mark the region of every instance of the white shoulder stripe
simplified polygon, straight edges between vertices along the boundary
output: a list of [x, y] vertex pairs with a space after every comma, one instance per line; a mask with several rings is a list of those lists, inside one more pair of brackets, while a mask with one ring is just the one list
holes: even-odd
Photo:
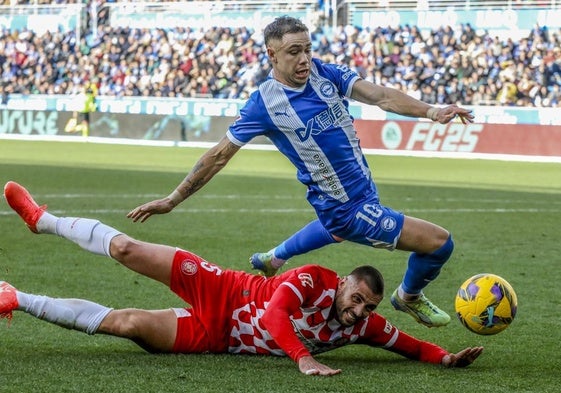
[[397, 340], [397, 339], [399, 335], [399, 330], [397, 329], [395, 329], [394, 333], [391, 338], [383, 347], [384, 348], [389, 348], [393, 346]]
[[[314, 123], [314, 117], [307, 120], [306, 125], [295, 108], [301, 107], [306, 104], [302, 101], [290, 101], [281, 84], [271, 78], [260, 85], [259, 89], [269, 115], [277, 129], [284, 134], [310, 175], [321, 191], [344, 203], [349, 200], [345, 189], [330, 161], [316, 141], [309, 134]], [[312, 63], [310, 79], [310, 83], [316, 95], [321, 93], [320, 84], [333, 84], [318, 74], [317, 67]], [[336, 93], [330, 99], [323, 98], [325, 110], [321, 113], [329, 113], [331, 107], [338, 107], [340, 112], [345, 110]], [[343, 131], [347, 133], [355, 131], [351, 127]]]
[[289, 287], [295, 294], [299, 299], [302, 304], [303, 302], [303, 297], [299, 290], [291, 283], [287, 282], [284, 282], [280, 285], [285, 285]]

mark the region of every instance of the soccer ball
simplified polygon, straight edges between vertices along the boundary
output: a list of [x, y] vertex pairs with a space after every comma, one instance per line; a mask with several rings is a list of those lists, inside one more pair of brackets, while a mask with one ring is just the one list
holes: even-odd
[[468, 329], [473, 332], [482, 335], [491, 335], [499, 333], [508, 327], [515, 317], [517, 309], [517, 296], [511, 285], [503, 278], [493, 274], [485, 273], [483, 274], [478, 274], [466, 280], [460, 287], [456, 295], [455, 302], [455, 308], [457, 316], [462, 324]]

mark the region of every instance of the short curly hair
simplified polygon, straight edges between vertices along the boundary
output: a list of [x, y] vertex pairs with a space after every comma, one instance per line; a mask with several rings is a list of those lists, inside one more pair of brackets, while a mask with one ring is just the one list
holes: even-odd
[[300, 20], [296, 18], [285, 15], [278, 17], [272, 22], [265, 27], [264, 32], [264, 37], [265, 45], [268, 45], [271, 40], [282, 40], [283, 36], [287, 34], [305, 32], [309, 32], [309, 30], [305, 24]]

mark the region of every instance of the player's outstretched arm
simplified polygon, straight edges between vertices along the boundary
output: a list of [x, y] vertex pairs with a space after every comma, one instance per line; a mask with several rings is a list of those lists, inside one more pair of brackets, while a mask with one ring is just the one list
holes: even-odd
[[328, 376], [338, 374], [342, 371], [339, 369], [333, 369], [316, 361], [312, 356], [304, 356], [299, 359], [298, 363], [299, 369], [303, 374], [310, 375], [317, 375]]
[[129, 218], [134, 222], [138, 221], [143, 222], [147, 220], [151, 216], [155, 214], [164, 214], [170, 212], [175, 206], [171, 199], [168, 197], [163, 198], [155, 200], [145, 203], [135, 208], [128, 213], [127, 216]]
[[474, 118], [472, 111], [469, 109], [459, 107], [456, 105], [450, 105], [442, 108], [433, 106], [412, 97], [396, 89], [377, 85], [365, 80], [360, 80], [355, 83], [350, 97], [362, 103], [379, 106], [383, 110], [411, 117], [428, 118], [433, 121], [445, 124], [457, 118], [464, 124], [473, 122]]
[[446, 367], [465, 367], [469, 365], [475, 361], [479, 357], [483, 351], [483, 347], [469, 347], [457, 353], [445, 355], [442, 359], [442, 365]]
[[459, 107], [453, 104], [442, 108], [433, 107], [429, 109], [427, 113], [427, 117], [434, 121], [438, 122], [442, 124], [446, 124], [456, 118], [460, 120], [463, 124], [472, 123], [474, 119], [474, 116], [471, 110]]
[[217, 173], [222, 169], [240, 148], [240, 147], [234, 144], [225, 136], [219, 143], [207, 151], [197, 162], [189, 173], [170, 195], [164, 198], [145, 203], [131, 210], [126, 216], [134, 222], [144, 222], [151, 216], [155, 214], [164, 214], [170, 212], [173, 208], [193, 194], [201, 188]]

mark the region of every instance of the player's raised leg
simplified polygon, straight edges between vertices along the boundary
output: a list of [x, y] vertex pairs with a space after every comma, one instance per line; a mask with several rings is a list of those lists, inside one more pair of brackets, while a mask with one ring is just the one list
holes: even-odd
[[4, 191], [5, 198], [12, 209], [17, 212], [24, 221], [30, 230], [35, 233], [39, 233], [37, 229], [37, 223], [48, 207], [46, 205], [40, 206], [35, 202], [27, 190], [16, 182], [10, 181], [5, 184]]
[[169, 286], [172, 262], [175, 252], [175, 247], [154, 244], [138, 241], [97, 220], [78, 217], [58, 217], [46, 211], [46, 206], [39, 206], [34, 200], [30, 194], [23, 186], [11, 181], [6, 184], [4, 190], [5, 197], [8, 203], [18, 214], [33, 232], [39, 234], [55, 234], [77, 244], [84, 249], [96, 254], [108, 256], [118, 261], [132, 270], [161, 282]]

